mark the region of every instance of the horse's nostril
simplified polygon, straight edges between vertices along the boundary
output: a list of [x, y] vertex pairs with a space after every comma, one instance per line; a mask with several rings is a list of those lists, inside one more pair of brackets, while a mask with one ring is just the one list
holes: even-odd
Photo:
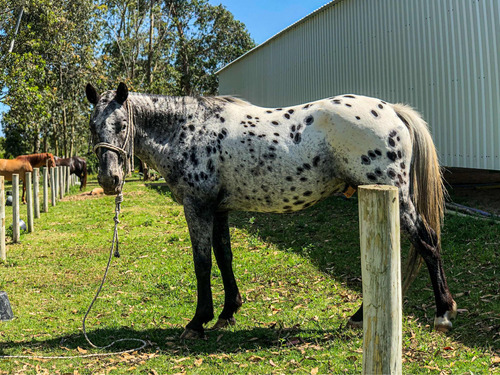
[[114, 182], [115, 186], [119, 186], [118, 185], [120, 181], [119, 177], [117, 176], [114, 177]]

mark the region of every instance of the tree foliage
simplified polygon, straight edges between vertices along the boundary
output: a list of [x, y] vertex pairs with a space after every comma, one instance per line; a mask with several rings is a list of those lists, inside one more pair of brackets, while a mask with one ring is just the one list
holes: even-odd
[[[111, 0], [104, 2], [92, 0], [0, 0], [0, 87], [4, 88], [0, 97], [0, 101], [9, 107], [1, 120], [5, 137], [1, 145], [7, 158], [24, 153], [47, 151], [66, 156], [86, 153], [88, 149], [88, 131], [87, 126], [89, 107], [84, 98], [83, 89], [88, 81], [104, 90], [114, 86], [120, 81], [125, 81], [133, 90], [170, 95], [203, 95], [216, 94], [218, 85], [216, 71], [254, 46], [253, 42], [243, 24], [235, 19], [223, 6], [212, 6], [205, 0]], [[17, 35], [14, 28], [22, 8], [23, 13]], [[12, 40], [15, 40], [13, 52], [8, 51]]]

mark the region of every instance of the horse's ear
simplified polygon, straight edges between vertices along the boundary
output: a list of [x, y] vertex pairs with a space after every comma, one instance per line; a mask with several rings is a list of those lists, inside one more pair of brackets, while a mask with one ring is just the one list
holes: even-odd
[[128, 96], [128, 89], [125, 83], [121, 82], [120, 83], [116, 92], [115, 100], [120, 104], [123, 104], [126, 100]]
[[86, 95], [88, 100], [91, 104], [95, 105], [98, 103], [100, 98], [99, 95], [94, 87], [89, 83], [86, 87]]

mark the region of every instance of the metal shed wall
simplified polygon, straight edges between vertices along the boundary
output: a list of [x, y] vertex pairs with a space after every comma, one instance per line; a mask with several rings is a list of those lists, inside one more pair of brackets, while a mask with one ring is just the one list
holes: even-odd
[[353, 93], [378, 97], [388, 101], [409, 103], [418, 110], [429, 123], [443, 166], [500, 170], [500, 0], [336, 0], [326, 5], [278, 34], [219, 71], [219, 94], [237, 95], [259, 105], [272, 107], [296, 104], [344, 93]]

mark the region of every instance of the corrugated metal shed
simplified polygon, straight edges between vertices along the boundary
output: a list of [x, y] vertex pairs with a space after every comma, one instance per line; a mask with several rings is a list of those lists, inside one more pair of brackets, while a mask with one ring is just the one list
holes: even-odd
[[354, 93], [378, 97], [388, 101], [409, 103], [421, 112], [430, 125], [443, 164], [450, 167], [464, 167], [500, 170], [500, 0], [337, 0], [331, 2], [284, 30], [219, 71], [219, 93], [236, 95], [262, 106], [281, 106], [297, 104], [342, 93]]

